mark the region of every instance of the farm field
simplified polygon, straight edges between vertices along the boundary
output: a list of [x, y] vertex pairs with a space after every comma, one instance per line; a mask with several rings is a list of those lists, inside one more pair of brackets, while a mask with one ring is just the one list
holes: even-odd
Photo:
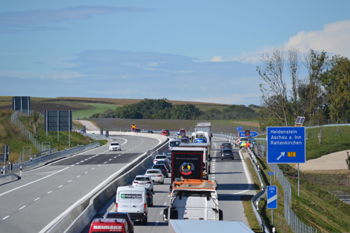
[[112, 104], [93, 103], [84, 103], [82, 104], [88, 107], [87, 109], [77, 110], [72, 112], [73, 118], [73, 119], [77, 119], [78, 116], [80, 119], [89, 118], [94, 114], [98, 113], [102, 113], [108, 109], [116, 110], [115, 109], [119, 106]]

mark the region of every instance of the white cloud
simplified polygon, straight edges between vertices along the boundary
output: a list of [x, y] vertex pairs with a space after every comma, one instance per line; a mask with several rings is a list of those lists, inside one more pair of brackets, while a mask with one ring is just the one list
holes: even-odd
[[222, 62], [223, 61], [221, 57], [219, 56], [213, 56], [215, 57], [211, 58], [211, 61], [214, 62]]
[[302, 52], [307, 52], [310, 48], [319, 51], [325, 50], [325, 51], [330, 53], [339, 54], [343, 56], [350, 57], [350, 48], [349, 44], [350, 40], [350, 20], [343, 21], [332, 23], [324, 25], [323, 30], [317, 31], [312, 31], [308, 32], [302, 31], [297, 34], [289, 39], [285, 46], [287, 48], [293, 47], [298, 49]]
[[51, 73], [42, 73], [40, 74], [40, 78], [45, 79], [61, 79], [65, 80], [69, 79], [80, 78], [84, 76], [84, 75], [78, 72], [61, 72], [55, 71]]

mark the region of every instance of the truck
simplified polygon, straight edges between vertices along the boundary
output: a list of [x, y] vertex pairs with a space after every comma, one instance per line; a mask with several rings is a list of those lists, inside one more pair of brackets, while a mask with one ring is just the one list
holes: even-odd
[[194, 128], [194, 132], [200, 131], [207, 132], [209, 137], [209, 141], [207, 142], [211, 142], [212, 135], [211, 126], [211, 122], [200, 122], [202, 123], [197, 123], [196, 127], [195, 125]]
[[189, 147], [172, 147], [170, 148], [172, 155], [172, 159], [171, 182], [172, 185], [175, 180], [192, 179], [198, 179], [203, 180], [203, 158], [206, 158], [206, 148], [194, 147], [193, 148]]
[[215, 185], [212, 181], [205, 180], [191, 179], [187, 179], [182, 181], [174, 181], [173, 186], [171, 193], [170, 203], [168, 208], [164, 209], [163, 214], [163, 220], [167, 222], [172, 219], [200, 220], [223, 220], [223, 212], [219, 209], [219, 205], [218, 196]]
[[213, 221], [191, 220], [170, 220], [169, 222], [168, 229], [168, 233], [191, 233], [196, 232], [207, 233], [220, 232], [241, 233], [253, 233], [253, 231], [240, 221]]
[[211, 148], [209, 143], [188, 143], [186, 144], [179, 144], [180, 148], [203, 148], [205, 149], [205, 153], [201, 154], [203, 155], [202, 161], [203, 163], [202, 177], [203, 179], [208, 180], [210, 172], [210, 160], [211, 162], [210, 154]]
[[191, 141], [194, 142], [195, 142], [195, 140], [199, 139], [203, 139], [209, 143], [210, 145], [211, 143], [210, 139], [211, 140], [208, 133], [203, 131], [195, 131], [197, 132], [193, 132], [191, 136]]

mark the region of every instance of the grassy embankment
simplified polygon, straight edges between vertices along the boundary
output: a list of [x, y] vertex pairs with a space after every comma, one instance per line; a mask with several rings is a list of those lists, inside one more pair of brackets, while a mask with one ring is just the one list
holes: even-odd
[[[324, 183], [320, 180], [324, 177], [328, 185], [331, 181], [330, 178], [325, 176], [319, 176], [319, 174], [310, 174], [302, 172], [300, 174], [300, 197], [297, 193], [297, 171], [287, 164], [279, 167], [281, 167], [292, 188], [292, 208], [301, 221], [312, 227], [317, 229], [322, 232], [349, 232], [350, 228], [350, 206], [344, 203], [327, 191]], [[284, 200], [283, 189], [277, 180], [271, 185], [277, 185], [278, 191], [278, 208], [274, 212], [274, 224], [271, 224], [271, 210], [266, 210], [266, 198], [259, 202], [259, 212], [270, 229], [274, 226], [276, 227], [276, 232], [292, 232], [284, 219]], [[267, 174], [270, 170], [266, 163], [265, 158], [258, 159], [264, 184], [266, 185], [270, 185], [270, 180]], [[243, 202], [249, 222], [253, 230], [259, 226], [255, 219], [254, 215], [248, 213], [252, 211], [250, 200]], [[258, 178], [249, 160], [247, 162], [250, 172], [252, 175], [255, 186], [259, 184]], [[260, 233], [260, 230], [255, 231]], [[332, 177], [334, 182], [334, 177]]]
[[76, 120], [78, 116], [80, 119], [89, 118], [94, 114], [98, 113], [102, 113], [108, 109], [116, 110], [115, 109], [119, 106], [112, 104], [94, 103], [83, 103], [83, 105], [85, 105], [89, 107], [89, 108], [81, 110], [77, 110], [72, 112], [72, 118]]
[[33, 147], [32, 143], [26, 137], [16, 126], [11, 123], [11, 114], [14, 112], [10, 110], [1, 110], [0, 113], [0, 149], [2, 154], [2, 146], [5, 145], [9, 145], [9, 161], [12, 162], [17, 161], [19, 157], [19, 153], [23, 151], [22, 150], [23, 146], [32, 146], [32, 153], [34, 153], [38, 152], [35, 147]]

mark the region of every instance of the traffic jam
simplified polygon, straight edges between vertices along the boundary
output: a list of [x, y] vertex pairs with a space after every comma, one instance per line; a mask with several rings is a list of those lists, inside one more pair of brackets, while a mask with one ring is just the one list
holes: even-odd
[[[168, 150], [153, 157], [153, 165], [142, 174], [137, 175], [130, 186], [118, 186], [115, 198], [115, 211], [107, 213], [104, 218], [96, 218], [91, 223], [89, 233], [106, 232], [134, 232], [134, 223], [141, 225], [147, 225], [148, 221], [148, 208], [153, 206], [154, 185], [157, 184], [163, 185], [165, 178], [170, 177], [171, 179], [169, 191], [170, 195], [169, 205], [163, 211], [163, 220], [168, 223], [169, 232], [189, 232], [181, 230], [182, 227], [188, 229], [188, 226], [182, 226], [181, 220], [209, 220], [218, 221], [223, 220], [223, 211], [219, 209], [219, 203], [217, 191], [217, 182], [209, 180], [211, 156], [210, 158], [212, 132], [211, 134], [211, 123], [198, 123], [195, 127], [194, 131], [191, 135], [187, 135], [185, 130], [181, 129], [176, 133], [175, 137], [170, 139], [168, 143]], [[232, 145], [224, 142], [220, 149], [222, 159], [228, 158], [233, 159]], [[161, 134], [165, 136], [170, 136], [169, 130], [164, 129]], [[118, 143], [114, 142], [112, 150], [118, 150], [119, 148], [114, 148]], [[252, 232], [245, 229], [241, 232]]]

